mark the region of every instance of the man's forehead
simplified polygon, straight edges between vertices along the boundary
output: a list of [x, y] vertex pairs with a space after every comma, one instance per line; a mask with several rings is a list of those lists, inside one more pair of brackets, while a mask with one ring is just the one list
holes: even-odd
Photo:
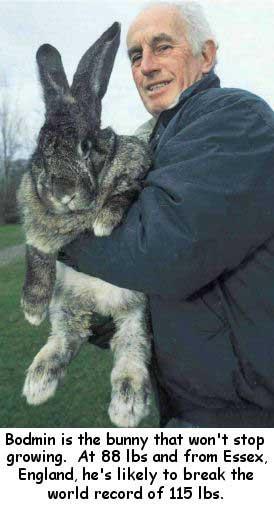
[[134, 45], [140, 44], [144, 40], [150, 44], [155, 37], [163, 37], [164, 34], [171, 39], [176, 40], [179, 35], [182, 35], [185, 29], [183, 20], [177, 10], [169, 8], [154, 8], [141, 12], [129, 29], [127, 37], [127, 44], [128, 48]]

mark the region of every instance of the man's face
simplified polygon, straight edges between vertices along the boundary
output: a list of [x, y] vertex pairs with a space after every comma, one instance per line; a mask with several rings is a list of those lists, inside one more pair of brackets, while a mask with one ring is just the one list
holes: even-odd
[[128, 32], [127, 43], [134, 81], [146, 109], [155, 116], [174, 105], [180, 93], [202, 77], [203, 71], [203, 56], [194, 57], [185, 36], [185, 30], [184, 23], [177, 10], [173, 8], [164, 6], [155, 6], [143, 12], [138, 16]]

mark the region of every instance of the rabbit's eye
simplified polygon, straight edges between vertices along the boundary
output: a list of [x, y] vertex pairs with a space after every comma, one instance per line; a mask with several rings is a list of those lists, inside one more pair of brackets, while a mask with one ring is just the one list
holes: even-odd
[[87, 159], [89, 156], [91, 150], [92, 144], [90, 140], [89, 139], [85, 139], [81, 141], [78, 147], [79, 151], [79, 154], [85, 159]]

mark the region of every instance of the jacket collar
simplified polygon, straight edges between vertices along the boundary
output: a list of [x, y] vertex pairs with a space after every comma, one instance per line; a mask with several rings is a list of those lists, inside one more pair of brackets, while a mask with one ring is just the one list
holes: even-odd
[[169, 122], [177, 112], [183, 105], [188, 99], [201, 92], [211, 88], [220, 88], [220, 80], [213, 70], [208, 73], [203, 78], [196, 82], [184, 91], [181, 94], [178, 103], [172, 108], [164, 111], [160, 114], [150, 137], [150, 141], [153, 141], [156, 132], [161, 125], [165, 128]]

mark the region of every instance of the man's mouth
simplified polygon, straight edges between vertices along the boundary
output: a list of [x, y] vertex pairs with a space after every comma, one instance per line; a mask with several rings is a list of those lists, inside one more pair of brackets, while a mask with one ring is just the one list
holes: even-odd
[[163, 81], [158, 83], [157, 83], [146, 86], [146, 90], [150, 92], [152, 92], [165, 87], [172, 81]]

